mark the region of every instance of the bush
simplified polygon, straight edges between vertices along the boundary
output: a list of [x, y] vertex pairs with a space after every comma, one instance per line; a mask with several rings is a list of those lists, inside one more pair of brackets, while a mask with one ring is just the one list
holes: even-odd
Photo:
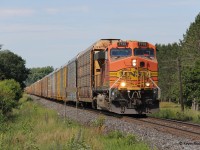
[[18, 100], [20, 99], [22, 95], [22, 91], [19, 83], [12, 79], [10, 80], [6, 80], [0, 81], [0, 113], [4, 114], [3, 115], [7, 114], [7, 113], [12, 111], [12, 108], [15, 108], [17, 105]]

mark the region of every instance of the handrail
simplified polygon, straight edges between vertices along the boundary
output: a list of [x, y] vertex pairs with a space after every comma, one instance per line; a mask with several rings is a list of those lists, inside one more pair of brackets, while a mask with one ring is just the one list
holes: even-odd
[[111, 94], [111, 90], [116, 83], [125, 75], [125, 72], [123, 71], [121, 76], [117, 79], [109, 89], [109, 102], [110, 100]]
[[150, 78], [152, 77], [149, 77], [150, 81], [157, 87], [158, 91], [158, 99], [160, 99], [161, 95], [161, 90], [159, 86]]

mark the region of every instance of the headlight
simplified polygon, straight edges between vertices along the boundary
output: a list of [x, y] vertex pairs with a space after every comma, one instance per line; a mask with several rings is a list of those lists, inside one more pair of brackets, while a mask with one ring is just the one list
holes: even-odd
[[112, 96], [116, 95], [115, 94], [115, 92], [112, 92]]
[[132, 65], [135, 66], [137, 65], [137, 60], [135, 59], [132, 60]]
[[144, 84], [148, 87], [151, 85], [149, 84], [151, 83], [147, 82]]
[[119, 84], [123, 87], [127, 86], [126, 85], [126, 82], [122, 82]]

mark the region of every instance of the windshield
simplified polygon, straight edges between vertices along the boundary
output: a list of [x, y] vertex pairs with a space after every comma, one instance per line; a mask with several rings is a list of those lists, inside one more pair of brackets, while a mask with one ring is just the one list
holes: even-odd
[[145, 48], [147, 49], [141, 48], [138, 48], [134, 49], [134, 56], [145, 56], [154, 57], [154, 49]]
[[112, 48], [110, 53], [111, 57], [127, 57], [132, 55], [132, 50], [129, 48], [119, 48], [121, 49], [117, 48]]

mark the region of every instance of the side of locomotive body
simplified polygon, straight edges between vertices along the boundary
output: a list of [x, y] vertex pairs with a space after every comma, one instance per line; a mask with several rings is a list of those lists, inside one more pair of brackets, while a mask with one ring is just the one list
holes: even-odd
[[151, 44], [146, 42], [130, 41], [122, 41], [119, 39], [101, 39], [77, 55], [74, 59], [70, 60], [67, 64], [33, 84], [26, 88], [27, 93], [48, 98], [59, 100], [91, 103], [94, 109], [101, 109], [121, 114], [133, 114], [150, 113], [159, 109], [159, 101], [157, 100], [159, 96], [158, 77], [158, 68], [156, 56], [156, 48]]

